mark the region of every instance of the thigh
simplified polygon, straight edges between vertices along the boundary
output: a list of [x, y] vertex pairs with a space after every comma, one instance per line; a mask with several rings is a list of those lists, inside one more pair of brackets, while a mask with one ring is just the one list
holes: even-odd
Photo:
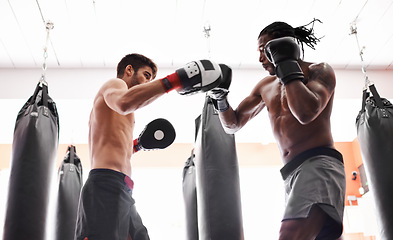
[[129, 229], [129, 235], [132, 240], [148, 240], [150, 239], [146, 228], [144, 225], [140, 216], [136, 210], [135, 205], [132, 205], [130, 209], [130, 221], [129, 219], [130, 224]]
[[304, 218], [285, 220], [282, 222], [280, 230], [279, 240], [314, 240], [317, 236], [323, 227], [325, 222], [328, 217], [326, 213], [319, 207], [316, 204], [312, 209], [310, 214], [308, 218]]
[[94, 181], [94, 184], [90, 184], [83, 189], [80, 201], [77, 231], [78, 239], [85, 239], [87, 236], [89, 240], [100, 239], [108, 239], [119, 240], [126, 239], [128, 228], [128, 213], [127, 208], [129, 208], [130, 203], [124, 201], [125, 197], [121, 187], [109, 181]]

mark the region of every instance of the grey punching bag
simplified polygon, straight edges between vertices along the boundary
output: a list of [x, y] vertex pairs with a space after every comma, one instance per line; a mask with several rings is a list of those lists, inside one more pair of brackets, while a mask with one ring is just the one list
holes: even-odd
[[190, 157], [187, 160], [184, 167], [183, 172], [183, 196], [185, 205], [186, 227], [186, 240], [199, 240], [198, 233], [198, 216], [197, 206], [196, 183], [194, 156], [195, 157], [193, 150]]
[[68, 147], [67, 152], [59, 169], [58, 174], [59, 178], [58, 179], [58, 193], [56, 217], [56, 240], [73, 240], [74, 238], [77, 215], [80, 193], [83, 183], [83, 178], [82, 165], [80, 159], [77, 155], [75, 146], [72, 145]]
[[201, 124], [195, 146], [196, 185], [197, 189], [198, 219], [199, 240], [243, 240], [243, 233], [241, 203], [238, 162], [234, 135], [231, 135], [224, 132], [217, 114], [209, 97], [206, 97], [205, 103], [201, 117]]
[[[196, 180], [195, 164], [194, 159], [195, 158], [194, 149], [193, 149], [190, 156], [187, 160], [184, 167], [183, 172], [183, 183], [182, 181], [183, 189], [183, 196], [185, 209], [186, 233], [186, 240], [199, 240], [198, 233], [198, 218], [197, 203]], [[200, 124], [200, 120], [201, 116], [197, 116], [199, 117], [195, 121], [195, 141], [197, 136]]]
[[56, 106], [52, 99], [48, 96], [48, 89], [46, 84], [39, 83], [36, 88], [34, 93], [25, 104], [19, 112], [16, 121], [12, 149], [11, 169], [9, 183], [9, 189], [6, 214], [4, 228], [4, 240], [29, 239], [36, 240], [40, 240], [44, 239], [45, 233], [47, 210], [52, 167], [55, 162], [58, 144], [59, 120]]
[[380, 97], [374, 85], [370, 85], [369, 88], [372, 94], [372, 97], [365, 89], [363, 96], [362, 108], [357, 117], [356, 122], [358, 139], [362, 156], [367, 173], [371, 192], [374, 197], [377, 213], [377, 219], [380, 235], [380, 239], [385, 240], [389, 240], [393, 239], [393, 209], [392, 205], [393, 193], [393, 141], [393, 105], [386, 99]]

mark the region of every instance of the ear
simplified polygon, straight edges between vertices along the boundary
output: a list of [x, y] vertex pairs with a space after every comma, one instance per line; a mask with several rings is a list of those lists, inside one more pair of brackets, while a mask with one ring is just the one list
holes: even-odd
[[132, 66], [133, 65], [127, 65], [125, 70], [125, 74], [130, 75], [128, 76], [132, 76], [134, 74], [134, 70]]

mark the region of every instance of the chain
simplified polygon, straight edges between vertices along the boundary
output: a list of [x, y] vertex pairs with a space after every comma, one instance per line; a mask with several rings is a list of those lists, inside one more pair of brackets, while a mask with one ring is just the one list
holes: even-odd
[[48, 49], [48, 45], [50, 37], [50, 31], [54, 28], [54, 24], [50, 21], [46, 22], [46, 32], [47, 32], [45, 45], [43, 49], [44, 51], [43, 55], [44, 59], [42, 66], [42, 70], [43, 70], [40, 81], [41, 86], [43, 84], [48, 85], [48, 84], [45, 77], [47, 66], [46, 60], [47, 60], [48, 55], [47, 51]]
[[369, 79], [367, 74], [366, 72], [366, 68], [363, 57], [365, 47], [360, 47], [360, 46], [357, 34], [357, 29], [355, 21], [351, 23], [350, 30], [351, 30], [350, 35], [355, 35], [356, 40], [359, 51], [359, 53], [361, 61], [362, 67], [361, 67], [363, 75], [364, 75], [365, 80], [365, 84], [364, 89], [365, 89], [369, 88], [367, 87], [373, 84]]

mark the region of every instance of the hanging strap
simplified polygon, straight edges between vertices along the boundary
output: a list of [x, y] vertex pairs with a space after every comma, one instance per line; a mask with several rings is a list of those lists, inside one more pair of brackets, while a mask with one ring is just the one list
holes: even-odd
[[75, 163], [74, 158], [75, 160], [76, 149], [74, 145], [70, 145], [68, 148], [69, 152], [69, 158], [70, 168], [70, 172], [73, 172], [75, 169]]
[[374, 84], [373, 84], [369, 86], [369, 90], [370, 90], [374, 98], [376, 104], [378, 108], [384, 109], [385, 107], [383, 103], [379, 94], [378, 93]]
[[70, 154], [70, 163], [75, 164], [74, 160], [76, 151], [75, 146], [71, 145], [69, 148]]
[[44, 84], [43, 83], [42, 90], [42, 101], [43, 107], [44, 105], [47, 109], [48, 107], [48, 86]]
[[[365, 111], [366, 102], [368, 98], [370, 95], [370, 93], [371, 92], [373, 96], [376, 106], [381, 109], [385, 109], [385, 106], [379, 94], [376, 89], [375, 85], [373, 84], [368, 87], [369, 88], [363, 90], [362, 101], [362, 106], [360, 112], [361, 113]], [[370, 92], [367, 90], [369, 89], [370, 91]]]
[[37, 97], [39, 92], [41, 89], [40, 83], [38, 83], [33, 94], [30, 99], [29, 104], [32, 105], [33, 105], [36, 100]]
[[41, 84], [43, 83], [39, 82], [36, 87], [34, 92], [29, 101], [29, 104], [33, 106], [36, 101], [40, 91], [42, 92], [41, 95], [41, 97], [42, 105], [48, 108], [48, 86], [45, 84]]

